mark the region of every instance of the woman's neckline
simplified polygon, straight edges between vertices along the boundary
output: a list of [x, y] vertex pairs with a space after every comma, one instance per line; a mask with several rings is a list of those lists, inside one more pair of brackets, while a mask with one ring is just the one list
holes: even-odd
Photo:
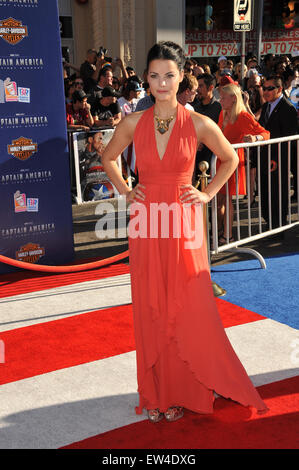
[[179, 109], [180, 103], [177, 103], [176, 114], [174, 119], [175, 119], [173, 126], [170, 132], [165, 150], [162, 156], [162, 159], [161, 157], [158, 150], [157, 139], [155, 125], [155, 121], [154, 116], [156, 115], [155, 112], [154, 105], [153, 108], [152, 119], [153, 133], [155, 146], [155, 150], [160, 161], [162, 162], [164, 159], [167, 153], [169, 146], [171, 140], [174, 133], [174, 130], [176, 126], [178, 121]]

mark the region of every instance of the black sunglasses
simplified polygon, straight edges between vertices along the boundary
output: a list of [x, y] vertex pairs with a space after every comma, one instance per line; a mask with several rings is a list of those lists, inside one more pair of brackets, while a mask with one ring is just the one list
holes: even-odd
[[83, 87], [83, 82], [75, 82], [75, 85], [82, 85]]
[[263, 91], [272, 91], [277, 88], [279, 87], [275, 86], [269, 86], [267, 87], [263, 86], [262, 89], [263, 87]]

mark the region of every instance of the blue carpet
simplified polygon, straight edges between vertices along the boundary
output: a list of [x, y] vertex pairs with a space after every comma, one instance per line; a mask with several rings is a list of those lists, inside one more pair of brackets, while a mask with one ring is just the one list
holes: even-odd
[[290, 327], [299, 329], [299, 253], [289, 255], [273, 257], [265, 259], [267, 265], [266, 269], [262, 269], [258, 260], [255, 259], [218, 266], [212, 266], [211, 271], [212, 280], [225, 289], [227, 292], [223, 299], [235, 304], [282, 323], [289, 325]]

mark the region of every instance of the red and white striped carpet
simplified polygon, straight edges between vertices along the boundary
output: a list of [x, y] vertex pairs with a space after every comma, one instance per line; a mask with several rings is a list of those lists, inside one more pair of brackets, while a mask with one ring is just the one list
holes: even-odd
[[220, 398], [216, 400], [214, 414], [205, 416], [186, 411], [184, 418], [174, 423], [161, 422], [156, 425], [148, 422], [145, 415], [137, 416], [134, 409], [138, 402], [137, 391], [134, 336], [133, 329], [129, 266], [124, 263], [83, 273], [53, 275], [22, 272], [0, 276], [0, 449], [220, 449], [298, 448], [298, 418], [299, 400], [298, 359], [299, 335], [296, 329], [217, 298], [220, 314], [229, 339], [255, 385], [270, 409], [266, 415], [259, 415], [233, 402]]

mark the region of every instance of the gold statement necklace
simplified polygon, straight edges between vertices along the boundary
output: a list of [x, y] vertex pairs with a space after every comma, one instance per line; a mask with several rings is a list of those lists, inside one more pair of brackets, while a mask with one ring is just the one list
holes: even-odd
[[160, 134], [164, 134], [165, 133], [169, 130], [169, 126], [171, 122], [174, 118], [174, 116], [170, 116], [170, 118], [164, 119], [162, 119], [155, 115], [155, 117], [154, 115], [157, 125], [157, 129]]

